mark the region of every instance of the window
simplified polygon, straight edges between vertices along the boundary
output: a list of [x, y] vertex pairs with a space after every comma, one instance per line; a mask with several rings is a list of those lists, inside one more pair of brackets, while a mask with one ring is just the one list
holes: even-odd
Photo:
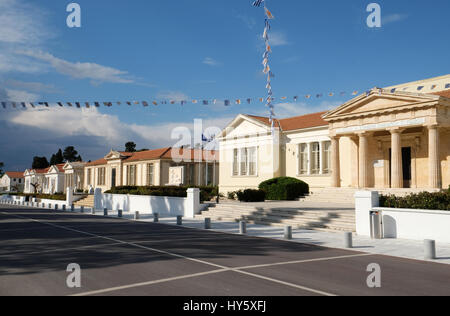
[[301, 144], [300, 146], [299, 153], [300, 151], [299, 158], [299, 173], [300, 175], [304, 175], [308, 174], [308, 157], [309, 159], [308, 150], [308, 145], [306, 144]]
[[331, 142], [324, 142], [323, 153], [323, 173], [326, 174], [330, 174], [331, 172]]
[[207, 183], [206, 183], [208, 186], [213, 184], [214, 176], [214, 165], [212, 164], [207, 164]]
[[98, 180], [97, 184], [100, 186], [104, 186], [105, 184], [105, 182], [106, 168], [98, 168]]
[[91, 169], [87, 169], [87, 184], [88, 186], [91, 185]]
[[316, 142], [311, 144], [311, 174], [318, 175], [316, 174], [320, 174], [320, 165], [321, 161], [320, 152], [320, 143]]
[[233, 176], [238, 176], [239, 174], [239, 153], [238, 149], [234, 149], [233, 156]]
[[234, 149], [233, 166], [233, 176], [257, 176], [257, 150], [258, 149], [255, 147], [250, 148]]
[[131, 166], [127, 166], [127, 185], [131, 186], [135, 186], [136, 184], [136, 165], [129, 165]]
[[153, 186], [154, 184], [154, 164], [148, 164], [147, 167], [147, 185], [149, 186]]

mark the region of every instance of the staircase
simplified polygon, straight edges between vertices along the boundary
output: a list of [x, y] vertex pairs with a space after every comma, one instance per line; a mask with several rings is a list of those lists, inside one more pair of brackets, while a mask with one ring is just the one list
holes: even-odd
[[303, 210], [300, 208], [275, 208], [255, 206], [233, 203], [227, 204], [219, 204], [211, 207], [194, 218], [202, 220], [209, 217], [212, 221], [235, 222], [243, 220], [249, 223], [261, 225], [276, 226], [292, 226], [293, 228], [313, 230], [356, 232], [355, 219], [355, 213], [351, 211], [345, 210], [341, 211], [321, 209], [313, 210]]
[[74, 205], [79, 207], [84, 206], [82, 207], [93, 208], [94, 206], [94, 195], [88, 195], [86, 198], [79, 200], [76, 202], [74, 202]]
[[311, 194], [307, 196], [302, 200], [306, 202], [323, 203], [344, 204], [350, 205], [354, 205], [355, 199], [354, 195], [359, 189], [349, 188], [324, 188], [326, 189], [321, 189], [314, 191], [313, 189]]

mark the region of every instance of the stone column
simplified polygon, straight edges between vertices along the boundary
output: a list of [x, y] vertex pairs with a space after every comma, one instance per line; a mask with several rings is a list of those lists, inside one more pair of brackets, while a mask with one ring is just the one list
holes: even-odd
[[369, 184], [368, 161], [368, 152], [369, 148], [368, 143], [368, 134], [366, 133], [360, 133], [362, 134], [358, 134], [359, 138], [359, 187], [362, 188], [367, 188]]
[[337, 137], [332, 137], [331, 140], [331, 161], [332, 177], [331, 186], [337, 188], [341, 186], [340, 175], [340, 157], [339, 138]]
[[398, 129], [391, 129], [391, 149], [392, 147], [391, 154], [391, 188], [403, 188], [403, 170], [402, 153], [401, 136], [402, 130]]
[[440, 161], [439, 131], [438, 126], [434, 125], [432, 126], [428, 126], [429, 142], [428, 146], [429, 154], [429, 186], [432, 188], [438, 189], [442, 188], [441, 168]]

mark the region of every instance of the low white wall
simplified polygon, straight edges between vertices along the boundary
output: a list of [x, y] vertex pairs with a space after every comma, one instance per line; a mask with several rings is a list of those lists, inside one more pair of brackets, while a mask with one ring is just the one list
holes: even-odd
[[370, 216], [371, 211], [377, 211], [381, 212], [382, 218], [384, 238], [394, 238], [418, 240], [431, 239], [439, 242], [450, 243], [450, 211], [417, 210], [411, 209], [401, 209], [385, 208], [379, 207], [379, 196], [378, 192], [364, 191], [356, 192], [355, 198], [356, 214], [356, 226], [358, 235], [367, 236], [371, 236]]
[[172, 197], [147, 196], [112, 194], [102, 194], [100, 190], [96, 190], [94, 199], [95, 203], [95, 209], [121, 210], [124, 212], [138, 212], [141, 214], [151, 214], [158, 213], [160, 217], [166, 217], [183, 216], [188, 218], [192, 218], [201, 211], [202, 206], [199, 199], [200, 193], [200, 189], [188, 189], [186, 198]]
[[384, 237], [387, 238], [413, 239], [418, 240], [431, 239], [441, 242], [450, 243], [450, 211], [413, 210], [409, 209], [374, 208], [374, 209], [382, 212]]
[[100, 201], [100, 205], [96, 205], [96, 208], [101, 209], [106, 208], [109, 210], [122, 210], [125, 212], [134, 212], [138, 211], [142, 214], [148, 214], [159, 213], [160, 216], [173, 216], [184, 215], [187, 200], [186, 198], [168, 197], [143, 196], [112, 194], [102, 194]]

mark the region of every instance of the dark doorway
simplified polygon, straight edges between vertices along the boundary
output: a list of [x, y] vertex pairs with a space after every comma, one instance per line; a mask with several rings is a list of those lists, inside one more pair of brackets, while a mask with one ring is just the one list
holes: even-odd
[[116, 187], [116, 169], [114, 168], [113, 167], [112, 172], [111, 187]]
[[[402, 150], [402, 158], [403, 180], [403, 184], [404, 188], [411, 188], [412, 180], [412, 152], [411, 147], [403, 147]], [[389, 166], [390, 164], [389, 181], [391, 188], [392, 186], [392, 149], [389, 149]]]
[[402, 148], [402, 155], [403, 175], [404, 187], [406, 188], [410, 188], [411, 186], [412, 179], [411, 160], [412, 156], [411, 153], [411, 147], [404, 147], [406, 148]]

